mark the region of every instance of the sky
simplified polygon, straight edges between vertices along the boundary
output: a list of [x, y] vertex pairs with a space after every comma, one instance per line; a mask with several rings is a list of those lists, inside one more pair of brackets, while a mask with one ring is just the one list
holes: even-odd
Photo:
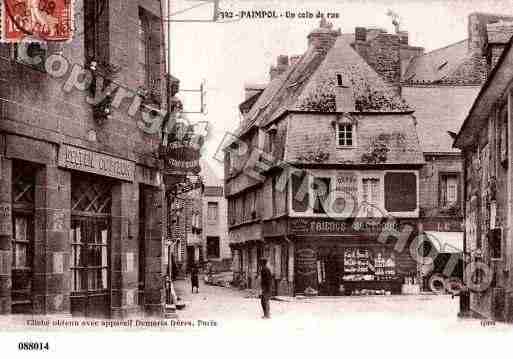
[[[222, 166], [213, 157], [226, 133], [235, 131], [240, 122], [239, 105], [244, 99], [244, 84], [249, 83], [264, 84], [268, 82], [269, 69], [279, 55], [300, 55], [306, 51], [308, 34], [319, 25], [319, 19], [304, 17], [309, 13], [314, 14], [318, 12], [339, 14], [338, 18], [330, 20], [335, 29], [340, 28], [343, 33], [353, 33], [356, 26], [385, 28], [391, 34], [394, 30], [391, 19], [387, 14], [390, 9], [401, 17], [401, 30], [409, 31], [410, 45], [425, 47], [426, 52], [443, 47], [467, 38], [467, 17], [472, 11], [513, 15], [513, 0], [507, 0], [409, 0], [237, 0], [220, 0], [220, 9], [229, 15], [252, 10], [275, 10], [279, 15], [289, 11], [295, 14], [296, 18], [260, 19], [234, 19], [215, 22], [170, 22], [170, 43], [171, 73], [180, 80], [181, 97], [186, 112], [197, 112], [200, 107], [199, 94], [185, 90], [197, 90], [204, 80], [206, 92], [206, 115], [186, 114], [190, 121], [209, 121], [209, 135], [202, 155], [212, 166], [218, 175], [222, 175]], [[204, 1], [192, 0], [171, 0], [172, 20], [212, 20], [213, 5]], [[201, 6], [185, 12], [180, 11], [197, 4]]]

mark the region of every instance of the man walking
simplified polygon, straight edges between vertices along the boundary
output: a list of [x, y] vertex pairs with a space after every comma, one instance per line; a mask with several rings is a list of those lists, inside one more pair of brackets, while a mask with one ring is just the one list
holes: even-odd
[[263, 319], [271, 319], [270, 312], [270, 303], [272, 283], [272, 275], [270, 270], [267, 266], [267, 259], [261, 259], [261, 270], [260, 274], [261, 280], [261, 288], [262, 292], [261, 297], [261, 304], [264, 314]]

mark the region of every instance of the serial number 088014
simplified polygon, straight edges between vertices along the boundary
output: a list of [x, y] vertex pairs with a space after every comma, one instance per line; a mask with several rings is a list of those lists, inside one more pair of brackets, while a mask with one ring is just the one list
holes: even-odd
[[51, 348], [50, 347], [48, 342], [45, 343], [41, 342], [21, 342], [19, 343], [18, 344], [18, 350], [23, 351], [47, 351]]

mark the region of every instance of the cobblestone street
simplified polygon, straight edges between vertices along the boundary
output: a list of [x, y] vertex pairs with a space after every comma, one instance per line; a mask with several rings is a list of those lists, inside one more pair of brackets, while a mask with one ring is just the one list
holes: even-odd
[[178, 313], [180, 319], [201, 320], [215, 320], [220, 327], [236, 329], [242, 322], [255, 328], [271, 322], [273, 328], [302, 331], [326, 330], [327, 328], [342, 330], [349, 328], [374, 328], [376, 333], [393, 328], [402, 328], [427, 333], [457, 333], [463, 330], [474, 329], [478, 332], [510, 331], [509, 326], [498, 323], [492, 326], [484, 327], [480, 320], [459, 319], [457, 315], [458, 311], [459, 299], [446, 295], [440, 296], [432, 295], [345, 297], [322, 297], [307, 299], [284, 298], [284, 301], [271, 301], [272, 321], [265, 321], [260, 318], [262, 314], [259, 299], [255, 298], [246, 298], [247, 292], [230, 288], [217, 287], [200, 284], [200, 294], [191, 294], [189, 281], [177, 281], [176, 287], [179, 294], [187, 304], [186, 308]]

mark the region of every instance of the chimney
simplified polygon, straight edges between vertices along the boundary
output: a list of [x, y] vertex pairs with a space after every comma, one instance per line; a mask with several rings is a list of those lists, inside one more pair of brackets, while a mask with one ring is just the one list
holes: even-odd
[[499, 20], [501, 21], [491, 24], [487, 24], [486, 28], [487, 32], [487, 40], [486, 55], [488, 67], [488, 74], [491, 72], [497, 63], [505, 47], [512, 37], [513, 35], [513, 21], [507, 21]]
[[398, 31], [397, 34], [399, 36], [399, 40], [401, 45], [409, 45], [409, 35], [408, 31]]
[[290, 66], [293, 66], [297, 64], [300, 60], [301, 59], [301, 55], [294, 55], [296, 56], [291, 56], [290, 59]]
[[282, 74], [288, 69], [289, 65], [289, 57], [285, 55], [279, 55], [277, 59], [277, 65], [275, 66], [271, 66], [269, 74], [270, 75], [270, 79], [271, 81]]
[[367, 29], [363, 27], [356, 27], [355, 30], [355, 41], [361, 41], [365, 42], [367, 39]]
[[316, 29], [311, 32], [308, 36], [308, 46], [314, 46], [319, 52], [323, 53], [327, 53], [336, 41], [338, 36], [341, 35], [341, 29], [333, 30], [333, 25], [324, 18], [322, 18], [320, 22], [320, 26]]

